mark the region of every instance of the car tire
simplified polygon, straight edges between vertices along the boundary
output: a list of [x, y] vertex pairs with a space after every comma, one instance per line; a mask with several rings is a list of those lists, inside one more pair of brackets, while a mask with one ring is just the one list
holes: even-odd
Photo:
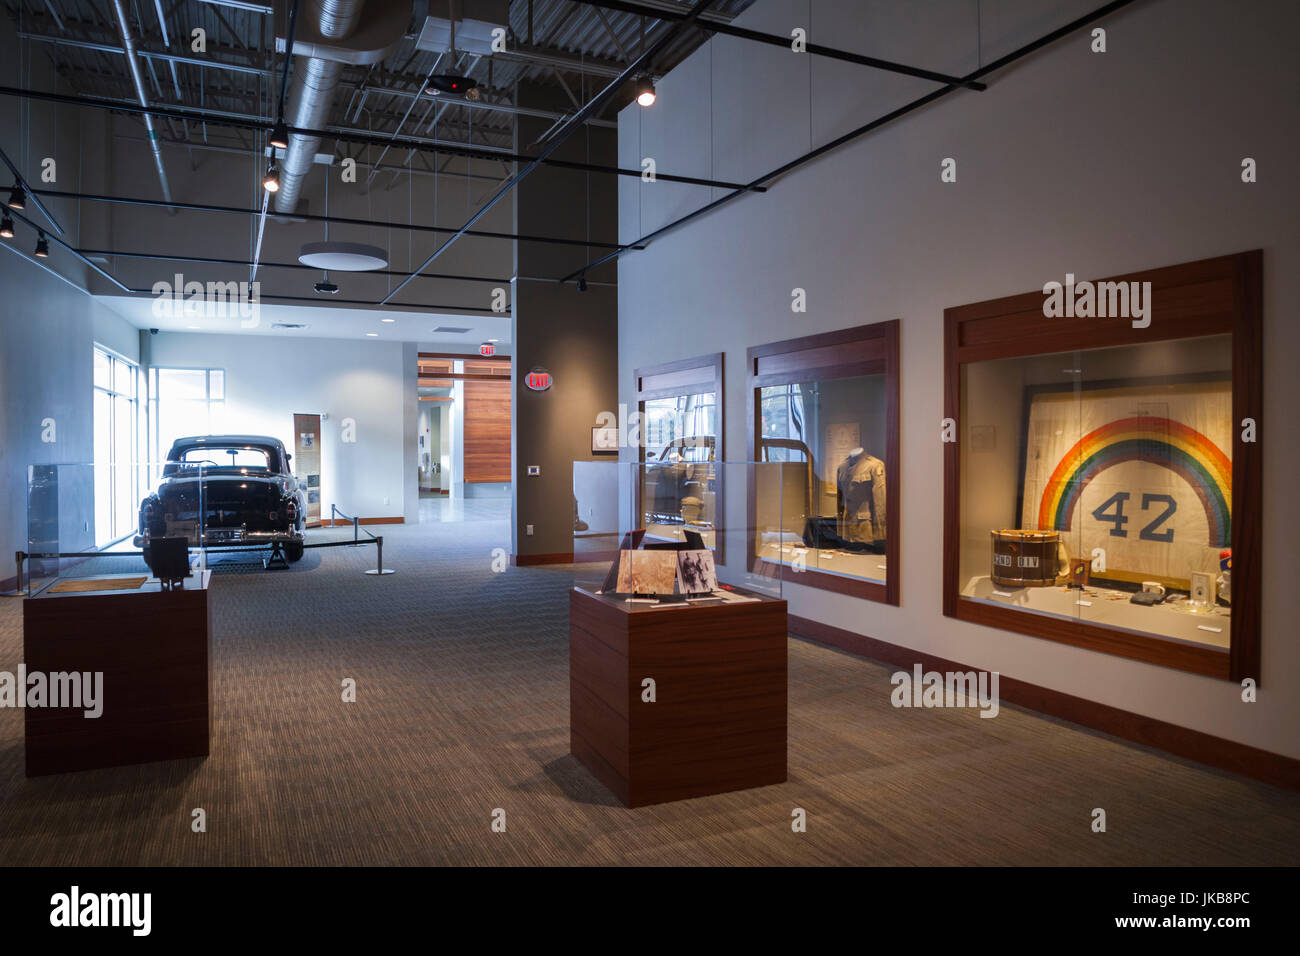
[[290, 542], [283, 545], [283, 552], [287, 561], [292, 563], [298, 561], [303, 557], [304, 551], [304, 544], [301, 542]]

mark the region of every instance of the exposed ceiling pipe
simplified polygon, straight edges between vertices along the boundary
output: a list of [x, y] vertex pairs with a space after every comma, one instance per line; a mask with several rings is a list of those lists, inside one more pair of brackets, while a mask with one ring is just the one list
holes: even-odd
[[[130, 76], [139, 104], [147, 110], [142, 114], [158, 174], [163, 198], [170, 203], [172, 197], [163, 161], [161, 149], [152, 115], [147, 111], [149, 104], [136, 52], [134, 39], [123, 0], [112, 0]], [[169, 208], [168, 215], [174, 215], [176, 210]]]
[[[318, 128], [326, 124], [334, 92], [344, 67], [342, 62], [315, 57], [306, 57], [295, 77], [286, 119], [289, 126], [301, 128]], [[282, 166], [280, 190], [275, 194], [275, 208], [278, 213], [291, 213], [297, 205], [304, 180], [320, 147], [320, 137], [299, 133], [292, 133]], [[326, 39], [339, 40], [346, 38], [355, 27], [364, 4], [362, 0], [312, 0], [310, 10], [316, 18], [320, 35]]]

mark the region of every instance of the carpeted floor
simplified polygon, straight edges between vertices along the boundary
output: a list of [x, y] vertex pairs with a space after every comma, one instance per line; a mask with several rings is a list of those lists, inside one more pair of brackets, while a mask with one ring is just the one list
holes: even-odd
[[[995, 720], [980, 719], [975, 710], [894, 710], [886, 668], [800, 640], [790, 641], [790, 780], [784, 785], [634, 810], [624, 809], [568, 755], [567, 593], [573, 568], [516, 568], [493, 574], [493, 547], [509, 548], [501, 504], [473, 503], [457, 514], [434, 502], [427, 517], [465, 517], [465, 521], [383, 528], [390, 578], [364, 576], [375, 560], [373, 548], [312, 551], [290, 571], [268, 573], [249, 561], [219, 565], [214, 584], [216, 717], [210, 758], [25, 780], [21, 713], [0, 709], [0, 861], [6, 864], [804, 864], [1291, 864], [1300, 849], [1300, 795], [1204, 768], [1006, 706]], [[0, 670], [15, 670], [21, 653], [21, 601], [0, 598]], [[207, 811], [207, 833], [190, 832], [191, 809]], [[341, 702], [340, 681], [356, 679], [358, 702]], [[1107, 833], [1090, 831], [1094, 807], [1107, 810]], [[807, 833], [791, 832], [791, 811], [807, 810]], [[506, 833], [490, 829], [495, 808], [506, 810]]]

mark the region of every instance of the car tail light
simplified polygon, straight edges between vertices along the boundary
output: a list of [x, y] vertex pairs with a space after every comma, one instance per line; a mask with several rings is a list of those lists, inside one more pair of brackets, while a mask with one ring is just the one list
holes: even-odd
[[298, 508], [295, 499], [290, 499], [286, 507], [286, 512], [288, 519], [291, 523], [296, 523], [298, 515]]

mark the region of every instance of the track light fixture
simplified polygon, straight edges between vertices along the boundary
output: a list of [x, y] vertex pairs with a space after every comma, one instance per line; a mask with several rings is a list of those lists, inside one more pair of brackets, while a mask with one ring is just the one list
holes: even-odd
[[326, 294], [333, 295], [339, 293], [339, 286], [329, 279], [328, 270], [323, 273], [323, 279], [314, 284], [314, 291], [319, 294]]
[[48, 241], [42, 230], [39, 234], [37, 243], [35, 249], [35, 256], [39, 258], [49, 258], [49, 248]]
[[272, 131], [269, 142], [273, 148], [284, 149], [288, 149], [289, 140], [287, 128], [286, 124], [281, 120], [276, 123]]
[[578, 277], [577, 284], [577, 290], [581, 293], [587, 291], [587, 282], [584, 275]]
[[269, 165], [263, 181], [263, 185], [266, 191], [273, 193], [277, 192], [280, 187], [280, 182], [277, 164], [273, 160]]
[[12, 217], [6, 213], [0, 221], [0, 238], [10, 239], [15, 237], [14, 226]]
[[25, 191], [21, 185], [15, 184], [11, 189], [10, 195], [7, 204], [11, 208], [17, 210], [23, 210], [25, 207], [25, 202], [26, 196]]
[[645, 76], [637, 81], [637, 90], [636, 101], [640, 106], [644, 108], [652, 106], [656, 101], [656, 91], [653, 81], [649, 76]]

